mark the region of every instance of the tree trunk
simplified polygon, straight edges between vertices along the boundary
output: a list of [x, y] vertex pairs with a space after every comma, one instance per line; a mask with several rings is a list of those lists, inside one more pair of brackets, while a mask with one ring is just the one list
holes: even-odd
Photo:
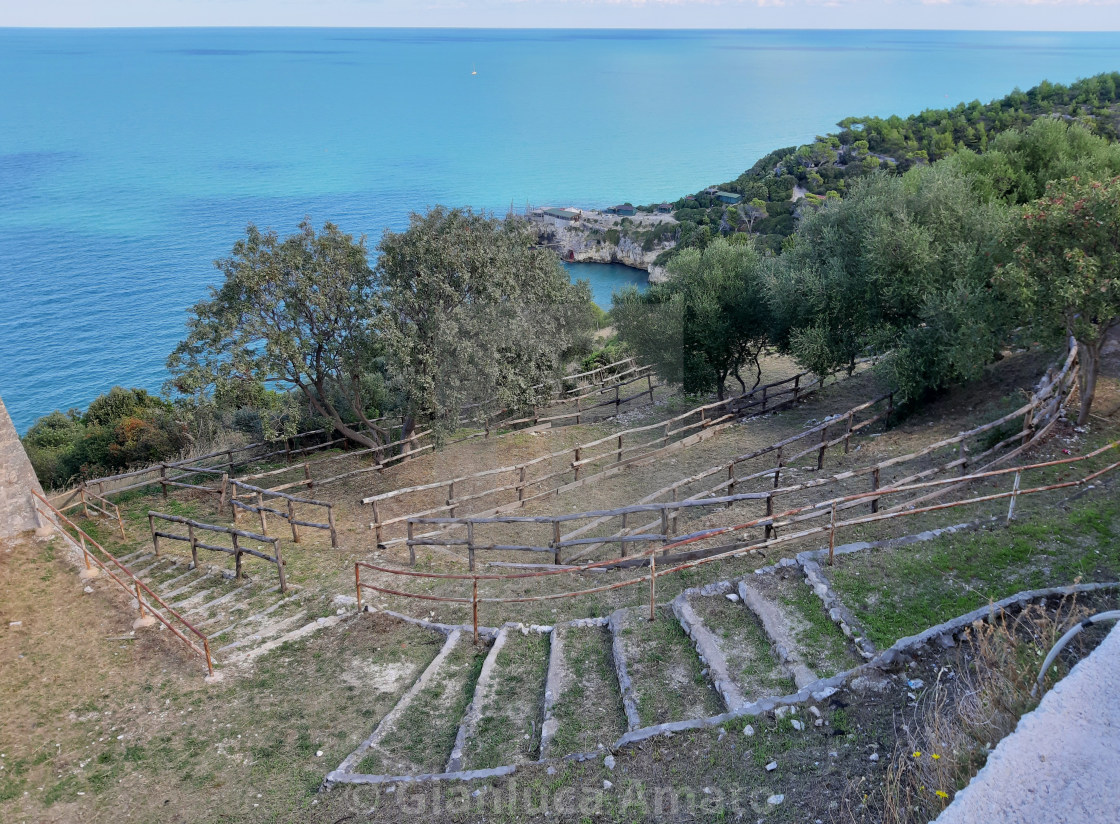
[[1095, 343], [1085, 343], [1078, 341], [1079, 379], [1079, 395], [1080, 407], [1077, 425], [1084, 426], [1088, 422], [1092, 403], [1094, 398], [1099, 368], [1100, 351], [1103, 341], [1103, 335], [1101, 340]]
[[401, 440], [406, 442], [402, 444], [401, 453], [403, 454], [411, 451], [411, 444], [407, 441], [415, 430], [415, 417], [411, 415], [406, 415], [402, 417], [402, 423]]
[[336, 430], [355, 442], [371, 448], [376, 448], [382, 446], [375, 439], [364, 433], [358, 431], [344, 423], [332, 404], [324, 403], [307, 387], [301, 385], [300, 389], [304, 392], [310, 403], [319, 413], [330, 418]]

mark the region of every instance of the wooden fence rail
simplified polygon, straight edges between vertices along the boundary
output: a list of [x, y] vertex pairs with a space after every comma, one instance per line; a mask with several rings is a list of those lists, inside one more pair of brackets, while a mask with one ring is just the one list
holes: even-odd
[[[113, 555], [51, 504], [50, 500], [31, 489], [32, 495], [46, 507], [35, 506], [56, 531], [73, 544], [77, 543], [82, 553], [84, 563], [87, 571], [97, 570], [104, 573], [127, 593], [136, 599], [136, 605], [140, 618], [146, 618], [149, 614], [164, 625], [192, 651], [205, 660], [209, 677], [215, 675], [207, 636], [190, 623]], [[201, 646], [190, 640], [170, 619], [151, 605], [155, 602], [168, 614], [199, 639]], [[91, 546], [101, 552], [110, 564], [105, 563], [90, 550]], [[60, 521], [73, 529], [78, 541], [60, 525]], [[123, 574], [118, 577], [109, 564]]]
[[[536, 499], [565, 492], [611, 476], [636, 461], [649, 459], [703, 440], [735, 422], [742, 413], [772, 411], [796, 402], [822, 387], [826, 379], [802, 373], [784, 380], [758, 387], [747, 394], [700, 406], [661, 422], [633, 428], [520, 463], [430, 483], [401, 488], [361, 499], [362, 504], [371, 506], [373, 519], [370, 524], [379, 545], [386, 547], [406, 542], [406, 536], [387, 537], [386, 532], [392, 526], [406, 524], [409, 519], [447, 513], [454, 518], [458, 509], [471, 504], [473, 515], [483, 516], [522, 507]], [[447, 490], [443, 504], [387, 517], [388, 502], [418, 496], [442, 489]], [[515, 492], [516, 500], [478, 509], [479, 501]], [[529, 475], [534, 468], [563, 459], [562, 468], [539, 475]], [[485, 479], [482, 490], [466, 491], [464, 487]], [[624, 441], [651, 436], [650, 439], [626, 445]]]
[[[287, 591], [284, 561], [281, 554], [279, 538], [261, 535], [243, 530], [195, 521], [184, 517], [149, 511], [148, 516], [154, 552], [159, 557], [159, 538], [190, 543], [193, 565], [198, 566], [198, 548], [234, 555], [235, 561], [235, 579], [242, 579], [242, 555], [247, 554], [275, 564], [278, 570], [281, 592]], [[227, 547], [201, 542], [196, 534], [196, 530], [206, 532], [230, 535], [232, 547]], [[157, 520], [185, 525], [188, 529], [188, 535], [183, 535], [157, 530], [155, 524]], [[271, 544], [273, 548], [273, 555], [240, 545], [239, 538], [244, 538], [264, 544]]]
[[[231, 506], [235, 525], [237, 524], [239, 512], [243, 511], [259, 514], [262, 533], [268, 537], [267, 514], [275, 515], [288, 523], [291, 530], [293, 543], [300, 543], [299, 526], [329, 531], [332, 547], [338, 548], [338, 541], [333, 512], [333, 503], [302, 498], [280, 492], [251, 485], [238, 480], [229, 480], [228, 485], [228, 500]], [[326, 523], [298, 519], [294, 508], [298, 505], [318, 507], [325, 510]], [[248, 502], [239, 499], [239, 489], [250, 497]], [[281, 501], [284, 509], [278, 509], [267, 504]]]
[[[1119, 460], [1077, 479], [1025, 488], [1020, 484], [1023, 474], [1029, 471], [1080, 463], [1120, 449], [1120, 441], [1115, 441], [1085, 455], [970, 474], [959, 478], [941, 479], [889, 487], [818, 501], [777, 514], [737, 524], [706, 529], [645, 551], [640, 558], [619, 557], [608, 560], [523, 573], [498, 574], [427, 573], [358, 561], [355, 565], [355, 581], [358, 603], [361, 610], [363, 589], [409, 599], [471, 605], [475, 634], [477, 638], [480, 604], [510, 604], [575, 598], [645, 583], [649, 588], [650, 620], [655, 620], [655, 590], [657, 578], [819, 534], [827, 534], [829, 538], [829, 564], [833, 559], [838, 532], [854, 526], [999, 500], [1010, 500], [1007, 519], [1013, 519], [1018, 498], [1050, 491], [1084, 486], [1120, 467]], [[604, 585], [577, 590], [516, 597], [479, 597], [479, 582], [521, 580], [561, 575], [576, 575], [596, 569], [632, 567], [640, 563], [649, 567], [648, 574]], [[837, 512], [849, 505], [856, 505], [894, 495], [906, 495], [936, 487], [956, 490], [960, 485], [1007, 475], [1013, 476], [1012, 490], [919, 507], [898, 508], [845, 520], [838, 520]], [[470, 581], [471, 598], [410, 592], [362, 580], [363, 569], [393, 577]], [[783, 526], [821, 515], [828, 515], [829, 523], [752, 542], [742, 541], [697, 552], [676, 552], [686, 546], [766, 525]]]
[[[583, 560], [591, 552], [626, 536], [659, 532], [663, 537], [676, 532], [678, 517], [695, 508], [696, 502], [721, 503], [729, 507], [740, 500], [765, 499], [765, 514], [771, 514], [778, 498], [868, 476], [872, 490], [880, 488], [885, 470], [917, 462], [936, 452], [956, 445], [958, 457], [894, 480], [893, 485], [907, 484], [956, 469], [963, 476], [970, 465], [988, 469], [1013, 458], [1046, 435], [1057, 421], [1062, 402], [1074, 389], [1077, 371], [1073, 349], [1057, 375], [1048, 375], [1026, 405], [994, 420], [939, 441], [914, 452], [804, 483], [778, 487], [783, 467], [815, 452], [817, 470], [822, 470], [826, 449], [842, 446], [847, 454], [851, 436], [890, 416], [894, 398], [888, 394], [829, 419], [804, 432], [677, 481], [638, 500], [637, 506], [535, 519], [509, 517], [409, 518], [410, 558], [415, 556], [414, 546], [466, 546], [464, 541], [439, 541], [437, 537], [457, 528], [472, 531], [481, 524], [544, 522], [556, 524], [583, 521], [588, 522], [554, 541], [558, 547], [582, 545], [583, 549], [564, 561], [569, 564]], [[967, 448], [967, 443], [981, 438], [1022, 417], [1022, 429], [974, 455]], [[774, 466], [739, 476], [737, 466], [773, 453], [776, 457]], [[644, 505], [663, 506], [659, 518], [635, 525], [628, 522], [628, 516], [641, 512]], [[622, 528], [604, 536], [571, 541], [619, 517]], [[726, 480], [681, 498], [685, 489], [705, 479], [726, 474]], [[752, 481], [763, 481], [763, 491], [745, 495], [735, 495], [736, 486]], [[885, 410], [856, 423], [858, 414], [886, 400]], [[417, 536], [416, 527], [435, 524], [441, 529]], [[947, 490], [934, 490], [922, 496], [921, 501], [944, 494]], [[800, 441], [811, 445], [791, 453], [788, 448]], [[504, 545], [514, 551], [525, 543], [515, 540]], [[1018, 441], [1018, 448], [997, 457], [992, 457]], [[878, 511], [878, 498], [871, 498], [871, 512]], [[765, 536], [769, 538], [776, 527], [766, 524]], [[658, 500], [668, 497], [669, 501], [659, 505]], [[554, 563], [562, 563], [558, 552]]]

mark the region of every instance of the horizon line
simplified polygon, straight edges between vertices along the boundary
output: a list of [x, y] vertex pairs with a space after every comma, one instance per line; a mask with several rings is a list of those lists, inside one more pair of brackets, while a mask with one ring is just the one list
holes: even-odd
[[833, 26], [806, 26], [798, 27], [761, 25], [753, 27], [666, 26], [506, 26], [500, 25], [478, 26], [386, 26], [367, 25], [341, 26], [277, 24], [171, 25], [63, 25], [53, 26], [11, 25], [0, 24], [0, 31], [91, 31], [192, 30], [306, 30], [343, 31], [366, 30], [429, 31], [664, 31], [721, 32], [784, 31], [796, 32], [813, 31], [877, 31], [965, 33], [972, 32], [1055, 34], [1120, 34], [1120, 24], [1115, 28], [1056, 29], [975, 27], [971, 28], [959, 28], [864, 26], [841, 27]]

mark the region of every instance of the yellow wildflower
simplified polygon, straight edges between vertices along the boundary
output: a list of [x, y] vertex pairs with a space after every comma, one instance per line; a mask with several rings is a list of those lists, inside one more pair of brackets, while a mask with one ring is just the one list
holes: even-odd
[[938, 754], [932, 754], [931, 756], [934, 760], [938, 760], [942, 757]]
[[942, 790], [937, 790], [935, 794], [939, 797], [943, 799], [948, 799], [948, 793]]
[[917, 758], [918, 758], [922, 755], [921, 751], [917, 751], [913, 752], [912, 757]]

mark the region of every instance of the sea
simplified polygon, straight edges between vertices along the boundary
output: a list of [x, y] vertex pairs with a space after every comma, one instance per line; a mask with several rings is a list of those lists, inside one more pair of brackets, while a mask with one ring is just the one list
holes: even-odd
[[[734, 178], [767, 152], [831, 131], [843, 116], [906, 114], [975, 99], [986, 101], [1046, 79], [1060, 83], [1120, 67], [1120, 33], [849, 31], [266, 29], [0, 30], [0, 393], [20, 432], [52, 409], [82, 408], [114, 384], [160, 390], [167, 356], [183, 335], [187, 311], [219, 281], [212, 261], [228, 253], [250, 222], [286, 234], [307, 215], [318, 226], [330, 220], [375, 248], [383, 232], [406, 227], [410, 214], [441, 204], [505, 213], [539, 205], [595, 207], [622, 202], [655, 203]], [[607, 307], [614, 288], [645, 283], [643, 273], [617, 266], [581, 265], [570, 274], [591, 280], [597, 302]]]

